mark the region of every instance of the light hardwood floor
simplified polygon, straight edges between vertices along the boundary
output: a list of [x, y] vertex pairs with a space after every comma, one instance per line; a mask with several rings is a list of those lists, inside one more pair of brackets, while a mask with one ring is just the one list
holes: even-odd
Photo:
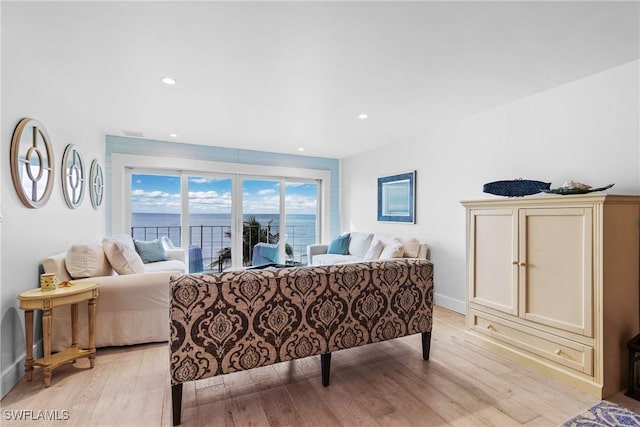
[[[430, 360], [422, 361], [419, 335], [337, 352], [333, 355], [331, 385], [322, 388], [319, 370], [319, 356], [184, 384], [182, 426], [354, 426], [556, 426], [596, 403], [596, 399], [464, 341], [464, 316], [436, 306]], [[166, 343], [99, 349], [95, 369], [88, 369], [87, 359], [54, 370], [51, 388], [43, 388], [41, 370], [36, 369], [33, 383], [22, 379], [2, 401], [2, 426], [18, 425], [129, 426], [171, 426], [171, 405], [168, 368], [168, 348]], [[45, 422], [9, 421], [6, 411], [68, 410], [69, 420]], [[609, 400], [640, 412], [640, 403], [619, 393]]]

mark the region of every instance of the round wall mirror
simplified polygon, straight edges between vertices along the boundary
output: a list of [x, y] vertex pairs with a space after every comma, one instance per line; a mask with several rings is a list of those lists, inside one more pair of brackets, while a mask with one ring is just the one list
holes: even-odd
[[24, 118], [19, 123], [14, 131], [11, 144], [11, 171], [13, 183], [20, 200], [29, 208], [39, 208], [45, 205], [52, 193], [54, 176], [54, 158], [52, 146], [46, 130], [40, 122], [34, 119]]
[[100, 163], [97, 159], [94, 159], [91, 166], [90, 171], [90, 195], [91, 201], [93, 208], [97, 210], [100, 205], [102, 204], [104, 195], [104, 176], [102, 167]]
[[83, 159], [79, 150], [74, 144], [68, 144], [64, 152], [62, 163], [62, 179], [63, 193], [67, 204], [70, 208], [74, 209], [80, 206], [84, 195], [86, 177]]

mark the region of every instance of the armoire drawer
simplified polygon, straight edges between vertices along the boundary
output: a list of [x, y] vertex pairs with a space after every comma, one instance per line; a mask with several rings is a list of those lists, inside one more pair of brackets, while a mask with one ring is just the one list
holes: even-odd
[[516, 347], [553, 362], [573, 369], [588, 375], [593, 375], [593, 348], [582, 344], [553, 335], [504, 319], [484, 313], [470, 310], [470, 315], [472, 316], [471, 329], [479, 333], [500, 341], [511, 346]]

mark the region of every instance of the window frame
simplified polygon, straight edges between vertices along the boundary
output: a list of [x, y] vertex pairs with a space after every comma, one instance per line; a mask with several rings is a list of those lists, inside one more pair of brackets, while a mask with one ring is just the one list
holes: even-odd
[[[181, 177], [181, 226], [185, 227], [185, 209], [188, 213], [188, 199], [183, 196], [188, 189], [188, 176], [200, 175], [207, 176], [224, 176], [232, 178], [233, 206], [232, 215], [236, 215], [238, 210], [242, 211], [242, 179], [260, 179], [279, 180], [281, 184], [281, 213], [284, 208], [284, 190], [287, 182], [293, 181], [298, 182], [318, 182], [316, 237], [317, 242], [329, 241], [331, 226], [330, 196], [331, 180], [331, 171], [325, 170], [236, 163], [216, 162], [178, 158], [156, 157], [114, 153], [111, 156], [111, 182], [107, 223], [108, 233], [112, 235], [129, 233], [131, 228], [131, 174], [151, 174], [176, 175]], [[232, 216], [237, 220], [232, 224], [234, 235], [242, 235], [242, 221], [238, 221], [236, 216]], [[188, 233], [181, 233], [181, 247], [188, 247]], [[234, 267], [242, 256], [240, 246], [240, 253], [234, 253], [232, 260]], [[281, 227], [284, 220], [283, 214], [281, 215]], [[284, 249], [279, 252], [284, 255]], [[118, 199], [122, 203], [115, 203]], [[236, 250], [239, 245], [235, 244]]]

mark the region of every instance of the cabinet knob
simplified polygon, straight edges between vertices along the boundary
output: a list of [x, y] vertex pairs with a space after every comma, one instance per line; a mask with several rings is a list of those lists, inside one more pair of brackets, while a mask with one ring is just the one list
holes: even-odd
[[519, 265], [522, 266], [526, 266], [526, 263], [524, 262], [520, 262]]
[[490, 324], [489, 323], [486, 327], [487, 330], [493, 331], [496, 329]]
[[518, 265], [518, 261], [512, 261], [513, 266], [514, 265]]
[[556, 349], [555, 352], [555, 354], [559, 356], [559, 354], [560, 356], [562, 352], [561, 349]]

